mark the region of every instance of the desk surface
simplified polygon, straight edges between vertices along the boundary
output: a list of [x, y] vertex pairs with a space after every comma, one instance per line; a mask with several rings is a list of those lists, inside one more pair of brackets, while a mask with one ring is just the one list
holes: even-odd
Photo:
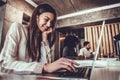
[[[120, 61], [110, 61], [109, 64], [109, 66], [104, 68], [96, 68], [93, 70], [93, 74], [91, 76], [91, 80], [120, 80]], [[53, 77], [50, 75], [45, 76], [47, 75], [39, 75], [41, 74], [35, 75], [22, 75], [12, 74], [0, 73], [0, 80], [83, 80], [85, 79], [73, 78], [72, 79], [68, 77], [69, 78], [59, 77], [57, 75], [54, 77]]]
[[53, 77], [49, 75], [50, 76], [40, 75], [24, 75], [10, 74], [0, 74], [0, 80], [89, 80], [87, 79], [73, 78], [69, 78], [65, 77], [67, 78], [63, 77], [56, 77], [58, 76], [54, 77]]
[[91, 80], [120, 80], [120, 68], [95, 68], [93, 72], [93, 74]]

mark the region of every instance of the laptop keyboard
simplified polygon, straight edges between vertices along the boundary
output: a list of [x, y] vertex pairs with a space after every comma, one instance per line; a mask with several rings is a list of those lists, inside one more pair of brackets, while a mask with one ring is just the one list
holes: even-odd
[[92, 68], [86, 67], [81, 67], [77, 69], [77, 72], [70, 72], [68, 71], [61, 74], [60, 73], [60, 77], [70, 77], [73, 78], [71, 77], [76, 78], [89, 78], [90, 77], [91, 69]]
[[68, 71], [64, 72], [60, 72], [50, 73], [52, 74], [48, 73], [44, 73], [41, 75], [46, 76], [59, 77], [68, 78], [75, 78], [88, 79], [89, 80], [91, 72], [91, 68], [89, 67], [79, 67], [78, 69], [77, 67], [77, 72], [70, 72]]

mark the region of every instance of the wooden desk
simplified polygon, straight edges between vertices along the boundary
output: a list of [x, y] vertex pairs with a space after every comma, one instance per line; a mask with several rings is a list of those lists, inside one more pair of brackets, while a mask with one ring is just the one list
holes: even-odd
[[120, 80], [120, 61], [108, 61], [108, 67], [104, 68], [96, 68], [93, 70], [93, 74], [91, 76], [91, 80]]
[[82, 79], [76, 78], [72, 78], [58, 77], [47, 76], [41, 75], [23, 75], [9, 74], [0, 74], [0, 80], [89, 80], [87, 79]]
[[[104, 68], [96, 68], [93, 70], [93, 74], [91, 76], [91, 80], [120, 80], [120, 61], [109, 61], [108, 63], [108, 67]], [[32, 75], [22, 75], [12, 74], [0, 73], [0, 80], [85, 80], [87, 79], [73, 78], [68, 77], [66, 78], [57, 76], [57, 75], [54, 77], [50, 76], [53, 74], [49, 75], [46, 75], [48, 76], [40, 74]]]
[[[95, 68], [93, 72], [92, 79], [90, 80], [120, 80], [120, 70], [119, 70], [115, 68], [110, 68], [112, 69], [106, 68]], [[120, 69], [120, 68], [119, 67], [119, 69]]]

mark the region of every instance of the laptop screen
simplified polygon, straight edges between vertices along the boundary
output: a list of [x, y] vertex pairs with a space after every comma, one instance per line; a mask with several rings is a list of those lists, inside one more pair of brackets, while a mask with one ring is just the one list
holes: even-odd
[[104, 30], [105, 21], [103, 21], [102, 26], [102, 27], [98, 41], [97, 47], [95, 53], [94, 60], [92, 66], [91, 74], [90, 79], [91, 80], [91, 78], [95, 65], [95, 64], [99, 50], [100, 45], [103, 34]]

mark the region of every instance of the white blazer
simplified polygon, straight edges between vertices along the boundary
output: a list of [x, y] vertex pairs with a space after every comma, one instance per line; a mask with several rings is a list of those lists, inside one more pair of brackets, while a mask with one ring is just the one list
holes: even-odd
[[[26, 74], [31, 73], [42, 73], [43, 67], [46, 62], [47, 64], [47, 60], [46, 56], [49, 52], [50, 54], [50, 49], [48, 45], [42, 45], [41, 48], [42, 46], [41, 51], [41, 57], [40, 62], [32, 62], [32, 61], [28, 56], [28, 52], [26, 47], [28, 35], [27, 34], [28, 31], [26, 27], [24, 27], [20, 24], [15, 22], [15, 23], [12, 24], [6, 36], [6, 37], [3, 48], [0, 54], [0, 55], [1, 71], [4, 72], [8, 72], [8, 73], [12, 72], [17, 73], [24, 73], [22, 74], [28, 73]], [[47, 57], [50, 58], [52, 57]]]

